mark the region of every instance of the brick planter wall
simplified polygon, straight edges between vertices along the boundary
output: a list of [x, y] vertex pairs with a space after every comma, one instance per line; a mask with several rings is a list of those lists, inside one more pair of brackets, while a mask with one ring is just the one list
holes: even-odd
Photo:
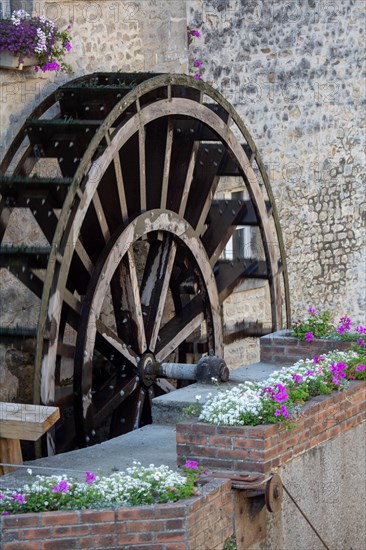
[[350, 382], [350, 388], [346, 391], [338, 392], [313, 398], [304, 405], [302, 415], [296, 423], [296, 427], [290, 430], [280, 424], [268, 424], [256, 426], [230, 427], [199, 423], [183, 423], [177, 425], [177, 446], [178, 464], [182, 466], [187, 458], [199, 461], [202, 466], [211, 470], [253, 471], [266, 473], [284, 464], [289, 460], [302, 453], [357, 426], [366, 419], [366, 384], [361, 381]]
[[200, 488], [200, 495], [177, 503], [148, 506], [125, 507], [114, 510], [104, 510], [62, 511], [2, 516], [1, 521], [1, 550], [64, 550], [98, 548], [102, 549], [125, 548], [135, 548], [141, 550], [183, 550], [188, 549], [203, 550], [207, 548], [221, 550], [225, 540], [233, 534], [233, 495], [230, 481], [213, 480]]
[[333, 340], [314, 340], [311, 342], [303, 341], [291, 336], [291, 331], [283, 330], [267, 335], [260, 338], [260, 357], [262, 362], [292, 364], [302, 359], [311, 358], [317, 355], [325, 354], [329, 352], [337, 349], [341, 351], [347, 350], [351, 347], [352, 342]]

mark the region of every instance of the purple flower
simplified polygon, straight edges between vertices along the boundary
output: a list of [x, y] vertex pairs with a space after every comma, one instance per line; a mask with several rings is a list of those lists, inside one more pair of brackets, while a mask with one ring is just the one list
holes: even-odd
[[285, 417], [286, 418], [290, 418], [290, 415], [285, 405], [282, 405], [280, 408], [275, 410], [274, 414], [275, 416], [279, 416], [281, 415]]
[[308, 332], [307, 334], [306, 332], [305, 338], [307, 342], [311, 342], [314, 338], [314, 336], [313, 332]]
[[308, 371], [303, 374], [306, 376], [313, 376], [315, 372], [313, 369], [309, 369]]
[[364, 340], [362, 338], [358, 338], [357, 341], [358, 346], [363, 347], [364, 347], [365, 343], [364, 345]]
[[199, 465], [197, 461], [189, 460], [188, 459], [184, 465], [184, 468], [195, 470], [199, 470]]
[[72, 49], [72, 45], [68, 42], [67, 41], [63, 43], [63, 44], [67, 51], [70, 51]]
[[293, 378], [295, 382], [300, 383], [304, 380], [303, 379], [301, 375], [297, 374], [292, 374], [292, 378]]
[[55, 61], [51, 62], [49, 62], [42, 66], [41, 69], [43, 72], [50, 71], [56, 71], [60, 70], [60, 65]]
[[69, 491], [70, 487], [70, 485], [65, 480], [61, 480], [57, 485], [52, 486], [52, 492], [54, 493], [58, 493], [63, 492], [61, 493], [66, 493]]
[[366, 369], [366, 365], [362, 365], [363, 364], [356, 366], [356, 367], [355, 371], [358, 372], [362, 371]]
[[352, 322], [350, 318], [348, 317], [342, 317], [339, 321], [339, 326], [337, 329], [338, 332], [341, 336], [346, 330], [350, 330], [351, 328]]
[[200, 32], [196, 29], [192, 29], [189, 31], [191, 36], [196, 36], [194, 37], [200, 38], [201, 36]]
[[202, 62], [198, 59], [197, 58], [194, 62], [194, 66], [198, 68], [202, 67]]
[[354, 330], [360, 334], [366, 334], [366, 327], [365, 327], [361, 325], [357, 326]]
[[279, 383], [274, 385], [274, 388], [270, 387], [266, 387], [262, 389], [262, 394], [268, 393], [270, 398], [271, 399], [275, 401], [280, 402], [287, 401], [288, 397], [287, 390], [285, 386]]
[[87, 484], [90, 484], [96, 481], [96, 476], [92, 473], [88, 471], [86, 473], [86, 480], [85, 480]]
[[309, 313], [313, 315], [316, 315], [317, 313], [317, 312], [316, 308], [310, 307], [307, 309], [308, 313]]
[[1, 515], [8, 515], [11, 513], [8, 511], [2, 511]]
[[325, 360], [323, 356], [315, 356], [312, 360], [313, 364], [316, 364], [321, 362]]
[[275, 384], [275, 386], [278, 391], [277, 395], [274, 396], [274, 401], [275, 399], [278, 403], [279, 402], [287, 401], [289, 397], [288, 396], [287, 391], [285, 386], [279, 383], [277, 384]]
[[3, 500], [5, 498], [3, 494], [1, 492], [0, 494], [0, 500]]
[[201, 75], [199, 73], [195, 73], [194, 76], [194, 78], [199, 79], [201, 79]]
[[16, 493], [12, 495], [11, 498], [20, 504], [25, 504], [27, 502], [25, 497], [20, 493]]
[[340, 381], [341, 380], [345, 378], [346, 378], [346, 372], [345, 372], [348, 367], [345, 363], [339, 362], [335, 363], [331, 363], [329, 366], [329, 369], [333, 374], [332, 380], [335, 385], [339, 385]]

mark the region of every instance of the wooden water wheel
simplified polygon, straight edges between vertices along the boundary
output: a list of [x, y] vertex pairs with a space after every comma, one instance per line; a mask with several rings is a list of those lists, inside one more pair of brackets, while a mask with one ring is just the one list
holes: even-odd
[[[157, 363], [183, 364], [194, 363], [209, 350], [222, 357], [223, 340], [220, 306], [239, 281], [249, 277], [268, 280], [273, 330], [282, 326], [282, 295], [288, 301], [284, 251], [275, 206], [265, 169], [247, 129], [229, 103], [209, 85], [185, 75], [98, 73], [70, 81], [44, 100], [27, 119], [0, 166], [2, 238], [14, 207], [30, 209], [49, 245], [43, 248], [2, 246], [0, 267], [6, 267], [41, 299], [34, 376], [34, 403], [59, 405], [63, 415], [48, 443], [48, 452], [60, 452], [119, 435], [151, 421], [151, 398], [175, 388], [173, 368], [169, 381], [150, 366]], [[264, 258], [244, 257], [226, 259], [221, 255], [237, 226], [259, 227]], [[239, 177], [249, 196], [244, 200], [222, 198], [217, 192], [220, 177]]]

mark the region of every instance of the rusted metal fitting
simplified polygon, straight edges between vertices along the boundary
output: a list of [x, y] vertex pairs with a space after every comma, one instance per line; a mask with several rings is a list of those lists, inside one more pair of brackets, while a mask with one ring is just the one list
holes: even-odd
[[180, 380], [194, 380], [201, 383], [212, 384], [219, 382], [227, 382], [229, 378], [229, 369], [223, 359], [210, 352], [210, 354], [201, 358], [197, 364], [175, 363], [161, 363], [157, 362], [152, 354], [148, 353], [140, 358], [139, 365], [140, 376], [147, 385], [150, 385], [156, 377], [169, 378]]
[[224, 473], [219, 472], [211, 474], [214, 477], [226, 478], [231, 480], [233, 489], [244, 491], [246, 498], [251, 498], [260, 497], [262, 501], [263, 506], [265, 505], [268, 511], [272, 513], [276, 513], [280, 511], [283, 498], [283, 487], [281, 477], [276, 473], [272, 473], [268, 475], [253, 473], [244, 474]]
[[206, 383], [214, 383], [217, 381], [223, 382], [227, 382], [229, 378], [229, 369], [226, 364], [224, 360], [220, 357], [216, 356], [211, 349], [209, 355], [201, 358], [197, 364], [196, 377], [197, 382]]

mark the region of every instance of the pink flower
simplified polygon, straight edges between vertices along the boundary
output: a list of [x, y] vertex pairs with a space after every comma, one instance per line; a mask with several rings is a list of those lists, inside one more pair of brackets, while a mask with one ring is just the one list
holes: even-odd
[[316, 308], [310, 307], [307, 309], [308, 313], [309, 313], [313, 315], [316, 315], [317, 313], [317, 312]]
[[355, 371], [358, 372], [362, 371], [366, 369], [366, 365], [362, 365], [363, 364], [356, 366], [356, 367]]
[[313, 364], [316, 364], [321, 362], [325, 360], [323, 356], [315, 356], [312, 360]]
[[306, 332], [305, 338], [307, 342], [311, 342], [315, 338], [313, 332], [308, 332], [307, 334]]
[[194, 78], [199, 79], [201, 79], [201, 75], [199, 73], [195, 73], [194, 76]]
[[21, 494], [20, 493], [16, 493], [12, 495], [11, 498], [20, 504], [25, 504], [27, 502], [25, 497]]
[[364, 345], [364, 340], [362, 338], [358, 338], [357, 341], [358, 346], [363, 347], [364, 347], [365, 343]]
[[199, 465], [197, 461], [189, 460], [188, 459], [184, 465], [184, 468], [195, 470], [199, 470]]
[[293, 378], [295, 382], [299, 383], [303, 382], [301, 381], [303, 380], [301, 375], [297, 374], [292, 374], [292, 378]]
[[280, 408], [275, 410], [274, 414], [275, 416], [279, 416], [281, 415], [285, 417], [286, 418], [290, 418], [290, 415], [285, 405], [282, 405]]
[[90, 484], [96, 481], [96, 476], [92, 473], [88, 471], [86, 473], [86, 480], [85, 480], [87, 484]]
[[57, 485], [52, 486], [52, 492], [54, 493], [58, 493], [63, 492], [61, 493], [66, 493], [69, 491], [70, 487], [70, 485], [65, 480], [61, 480]]
[[194, 62], [194, 66], [198, 68], [202, 67], [202, 62], [198, 59], [197, 58]]
[[70, 51], [72, 49], [72, 45], [68, 42], [66, 42], [68, 41], [64, 42], [64, 44], [63, 44], [67, 51]]

